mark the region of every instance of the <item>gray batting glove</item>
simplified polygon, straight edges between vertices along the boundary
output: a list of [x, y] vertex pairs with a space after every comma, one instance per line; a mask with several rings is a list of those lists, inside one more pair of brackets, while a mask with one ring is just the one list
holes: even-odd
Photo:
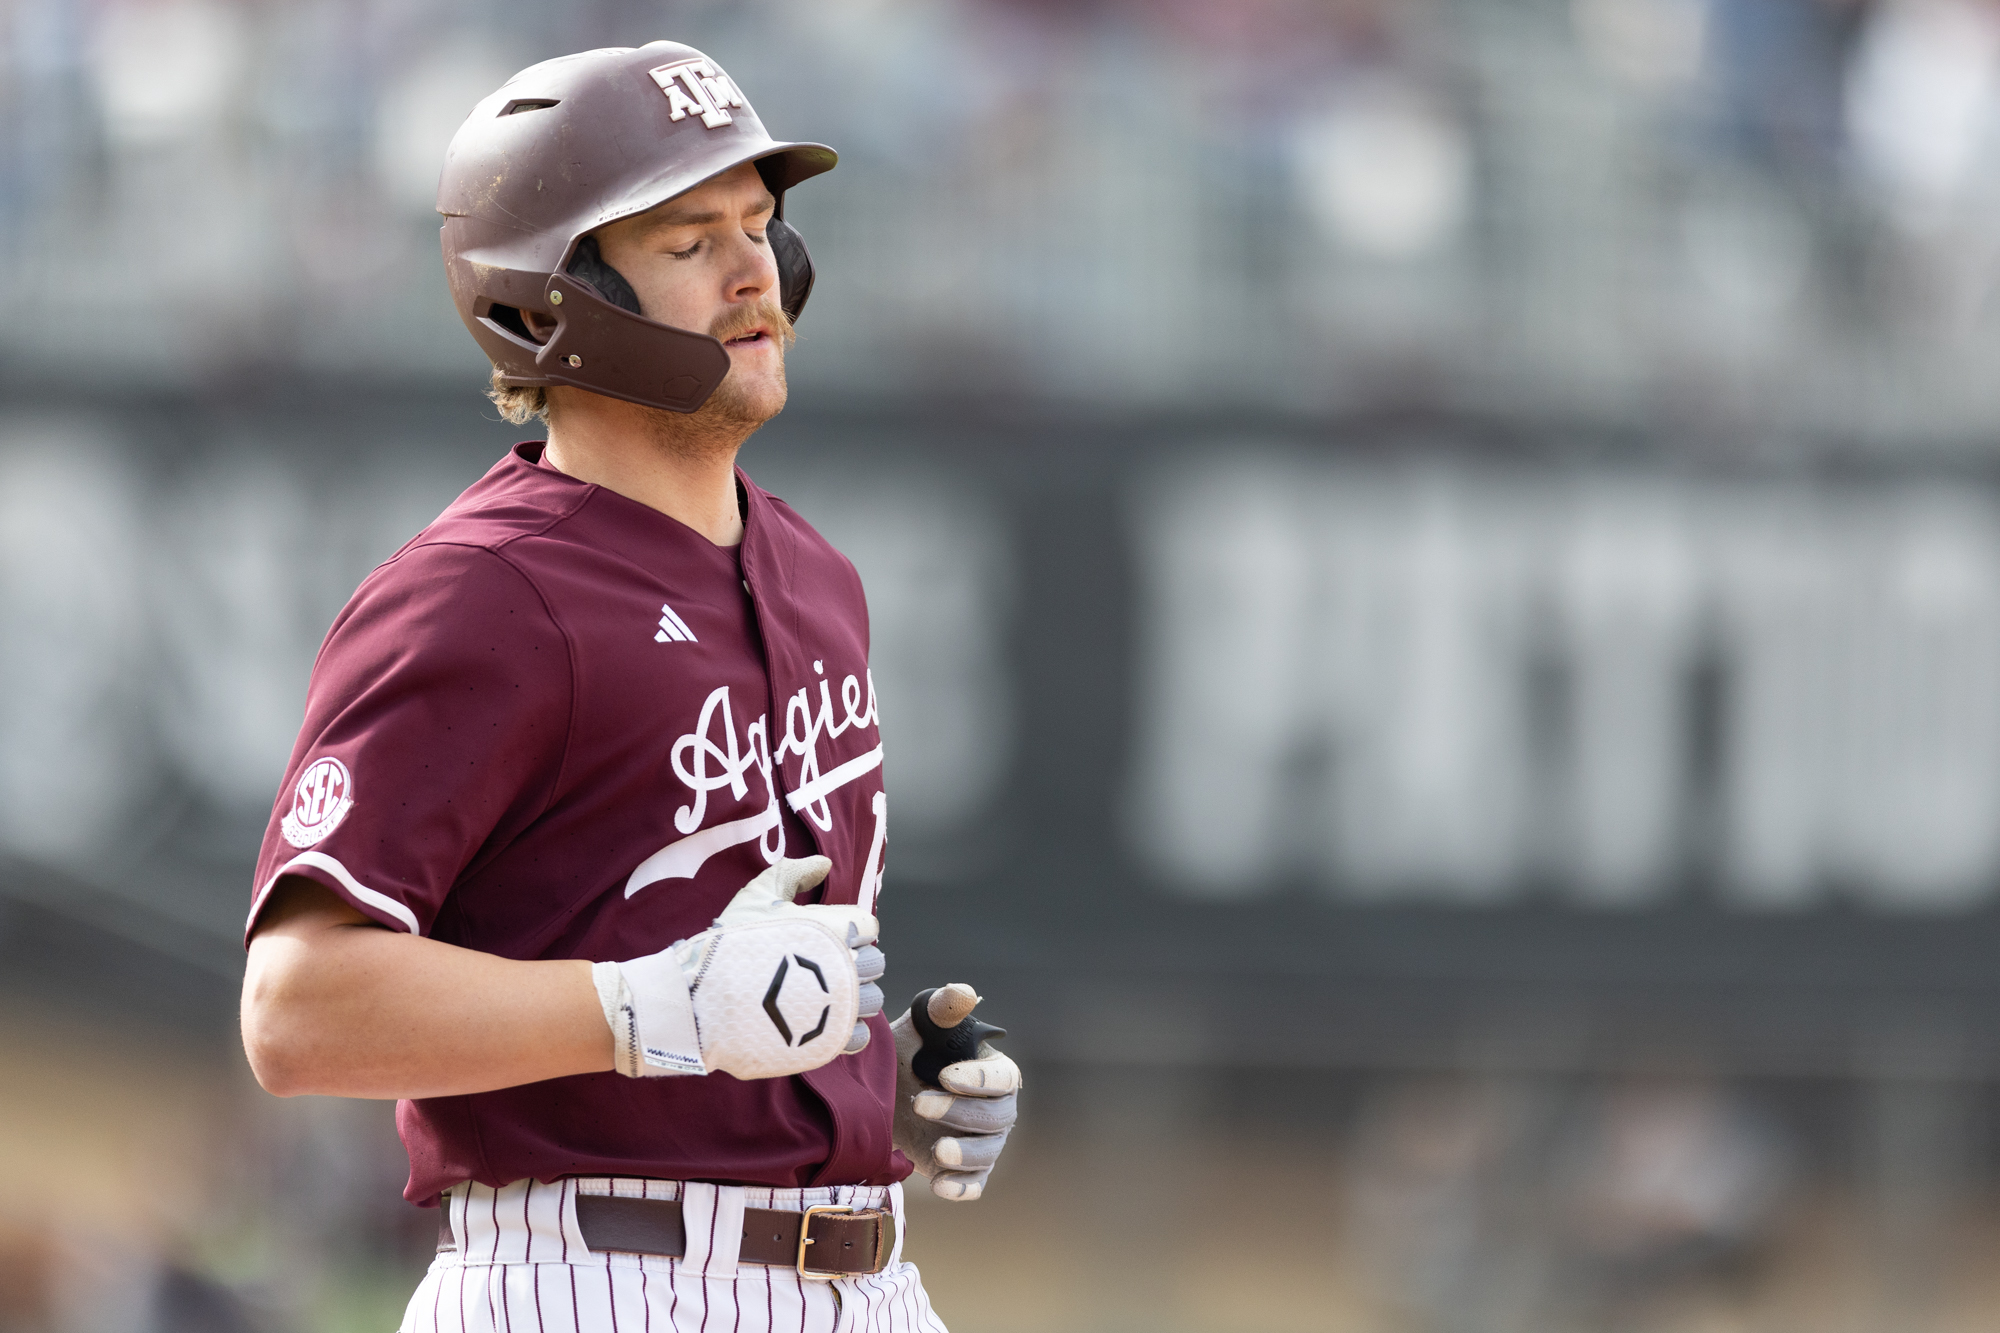
[[913, 1072], [912, 1061], [922, 1048], [922, 1040], [907, 1009], [891, 1026], [898, 1053], [898, 1096], [891, 1140], [928, 1180], [932, 1194], [944, 1200], [971, 1201], [978, 1199], [1016, 1121], [1021, 1075], [1018, 1066], [989, 1042], [981, 1041], [973, 1058], [947, 1065], [938, 1073], [937, 1087], [926, 1084]]

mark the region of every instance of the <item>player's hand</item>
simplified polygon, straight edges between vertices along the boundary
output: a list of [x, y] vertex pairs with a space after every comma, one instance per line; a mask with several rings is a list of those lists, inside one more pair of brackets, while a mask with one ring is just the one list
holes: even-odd
[[[925, 1039], [908, 1009], [891, 1026], [898, 1052], [898, 1094], [892, 1141], [929, 1181], [932, 1194], [949, 1201], [977, 1200], [1016, 1120], [1021, 1075], [1017, 1064], [982, 1037], [969, 1058], [957, 1060], [936, 1071], [934, 1084], [918, 1074]], [[978, 999], [967, 986], [955, 984], [918, 998], [931, 998], [926, 1011], [935, 1022], [947, 1026], [973, 1022], [969, 1012]]]
[[885, 956], [875, 943], [879, 933], [876, 918], [857, 906], [794, 904], [795, 895], [820, 884], [831, 869], [832, 862], [822, 855], [805, 858], [782, 860], [738, 891], [709, 932], [808, 915], [838, 931], [853, 952], [853, 968], [858, 987], [857, 1015], [842, 1053], [853, 1054], [865, 1048], [871, 1036], [865, 1020], [883, 1012], [884, 995], [878, 983], [886, 970]]
[[593, 977], [613, 1038], [614, 1068], [630, 1077], [726, 1072], [743, 1079], [789, 1076], [822, 1066], [841, 1054], [861, 1050], [869, 1040], [865, 1019], [881, 1011], [883, 956], [874, 946], [878, 930], [875, 918], [857, 906], [796, 905], [796, 895], [823, 882], [832, 862], [817, 856], [781, 860], [738, 892], [710, 929], [645, 958], [593, 965]]

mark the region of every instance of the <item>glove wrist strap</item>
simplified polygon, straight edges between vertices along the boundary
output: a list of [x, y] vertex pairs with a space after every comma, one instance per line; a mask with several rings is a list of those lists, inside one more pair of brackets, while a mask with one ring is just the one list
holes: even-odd
[[692, 1001], [678, 961], [671, 951], [622, 963], [600, 962], [592, 965], [592, 979], [613, 1038], [614, 1070], [627, 1077], [653, 1077], [673, 1075], [702, 1075], [710, 1071], [701, 1057]]

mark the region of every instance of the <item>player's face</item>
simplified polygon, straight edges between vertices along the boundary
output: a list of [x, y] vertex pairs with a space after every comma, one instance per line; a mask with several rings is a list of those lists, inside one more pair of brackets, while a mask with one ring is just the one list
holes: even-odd
[[640, 215], [608, 225], [596, 233], [603, 259], [629, 281], [647, 318], [676, 327], [708, 333], [724, 342], [732, 368], [714, 399], [732, 414], [760, 422], [782, 410], [786, 395], [783, 354], [792, 332], [778, 300], [779, 274], [766, 234], [775, 203], [754, 165], [745, 163]]

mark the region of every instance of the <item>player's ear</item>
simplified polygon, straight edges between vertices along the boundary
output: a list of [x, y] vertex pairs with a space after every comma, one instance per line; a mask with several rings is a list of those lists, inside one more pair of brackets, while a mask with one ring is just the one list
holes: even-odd
[[545, 344], [558, 326], [555, 320], [539, 311], [523, 308], [520, 312], [521, 322], [528, 336], [538, 344]]

